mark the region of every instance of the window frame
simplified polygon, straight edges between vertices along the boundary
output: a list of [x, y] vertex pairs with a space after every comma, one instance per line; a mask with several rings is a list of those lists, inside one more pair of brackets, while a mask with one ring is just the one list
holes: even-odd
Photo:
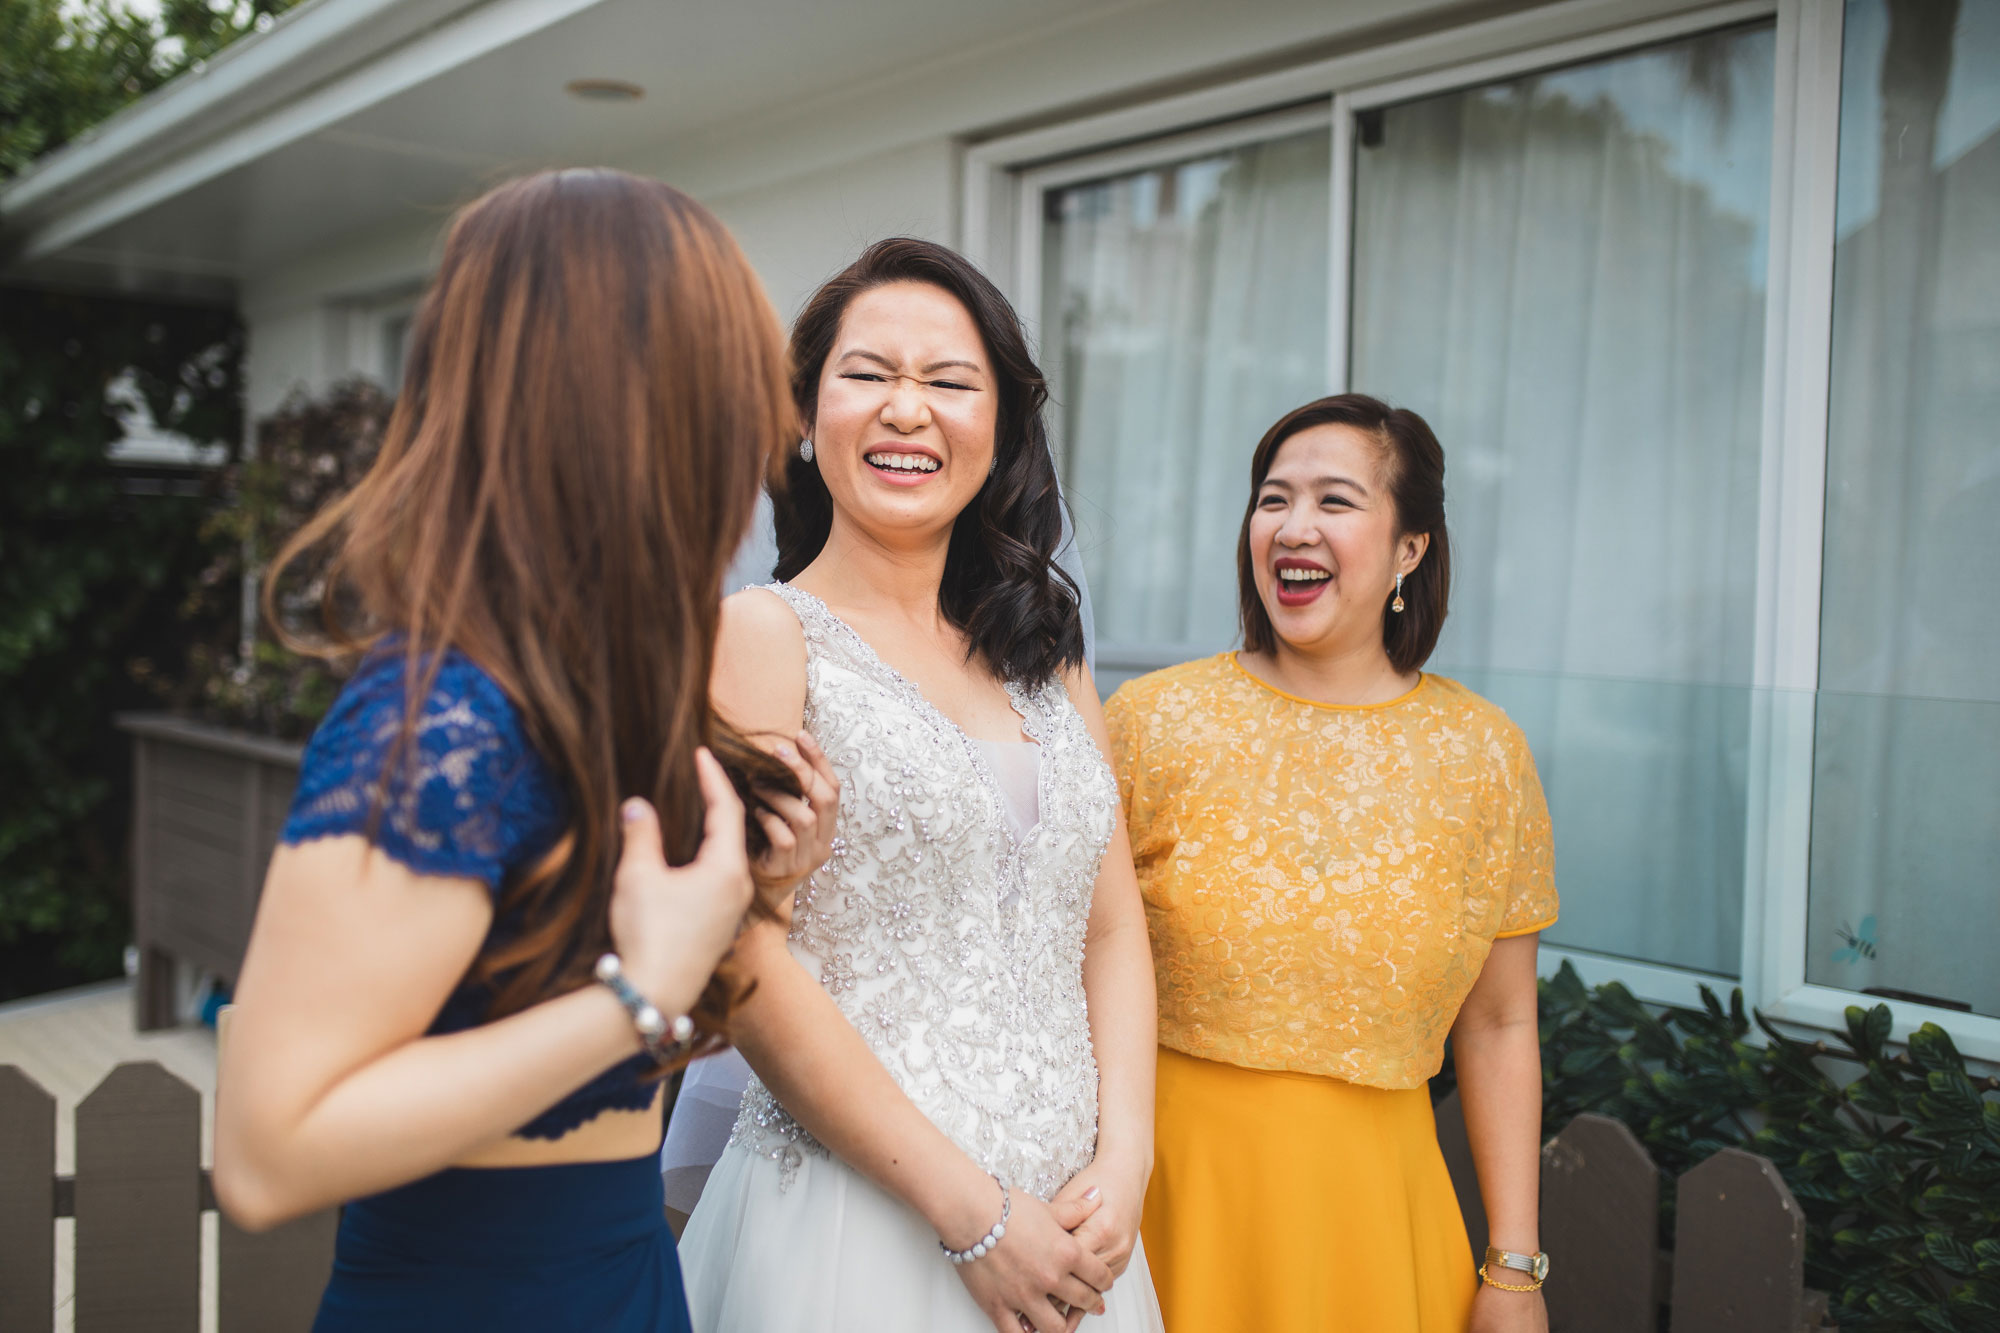
[[[1362, 111], [1750, 22], [1775, 19], [1773, 136], [1760, 453], [1759, 509], [1740, 977], [1733, 978], [1603, 953], [1544, 945], [1540, 954], [1545, 974], [1569, 961], [1588, 982], [1619, 980], [1649, 1002], [1695, 1005], [1703, 985], [1723, 993], [1740, 984], [1749, 1003], [1787, 1027], [1838, 1030], [1848, 1005], [1888, 1003], [1897, 1042], [1926, 1021], [1948, 1027], [1963, 1054], [1984, 1066], [2000, 1060], [2000, 1018], [1807, 983], [1807, 917], [1832, 329], [1834, 235], [1845, 0], [1733, 0], [1691, 8], [1666, 0], [1565, 0], [1557, 3], [973, 145], [963, 153], [961, 245], [1013, 299], [1039, 345], [1043, 203], [1047, 190], [1303, 130], [1315, 115], [1332, 127], [1328, 386], [1348, 388], [1355, 115]], [[1100, 645], [1104, 665], [1133, 671], [1177, 661], [1175, 645]]]
[[331, 346], [340, 369], [337, 377], [359, 376], [369, 380], [392, 396], [400, 391], [404, 345], [398, 345], [398, 326], [405, 340], [422, 298], [422, 284], [400, 283], [384, 289], [328, 302], [323, 308]]

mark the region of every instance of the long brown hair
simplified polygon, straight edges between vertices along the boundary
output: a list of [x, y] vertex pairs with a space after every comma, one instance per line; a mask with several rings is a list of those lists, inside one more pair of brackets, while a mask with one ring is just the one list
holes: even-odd
[[[332, 652], [351, 653], [398, 634], [409, 687], [403, 746], [447, 647], [458, 650], [489, 674], [519, 707], [532, 743], [563, 781], [570, 826], [544, 858], [503, 883], [498, 911], [519, 929], [483, 952], [471, 975], [492, 985], [495, 1018], [585, 983], [597, 954], [609, 946], [608, 905], [620, 843], [617, 804], [628, 795], [648, 796], [660, 812], [668, 860], [685, 864], [698, 849], [704, 812], [693, 761], [696, 746], [711, 745], [754, 810], [756, 787], [798, 791], [788, 771], [714, 717], [707, 696], [723, 575], [779, 448], [795, 436], [780, 329], [759, 282], [727, 231], [706, 209], [667, 185], [610, 170], [559, 170], [502, 184], [463, 210], [450, 226], [439, 270], [412, 324], [404, 386], [374, 466], [354, 490], [319, 514], [274, 561], [263, 595], [275, 627], [275, 584], [301, 552], [330, 540], [323, 607]], [[738, 988], [721, 969], [695, 1014], [704, 1050], [715, 1046]], [[746, 830], [755, 855], [763, 839], [754, 818]]]

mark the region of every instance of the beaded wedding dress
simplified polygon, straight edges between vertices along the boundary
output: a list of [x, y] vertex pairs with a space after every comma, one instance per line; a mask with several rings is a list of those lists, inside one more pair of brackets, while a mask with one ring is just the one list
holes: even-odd
[[[800, 889], [791, 935], [792, 951], [819, 980], [913, 1102], [969, 1156], [1008, 1185], [1048, 1200], [1094, 1157], [1099, 1085], [1082, 981], [1085, 929], [1100, 860], [1114, 830], [1116, 790], [1110, 770], [1060, 682], [1007, 690], [1033, 744], [995, 745], [971, 740], [815, 597], [782, 583], [770, 586], [802, 621], [808, 652], [805, 720], [843, 784], [834, 854]], [[681, 1260], [696, 1333], [845, 1333], [989, 1333], [991, 1328], [921, 1216], [828, 1153], [752, 1077], [727, 1147], [708, 1179], [681, 1241]], [[1107, 1295], [1107, 1313], [1083, 1324], [1106, 1333], [1157, 1333], [1162, 1325], [1142, 1250]]]

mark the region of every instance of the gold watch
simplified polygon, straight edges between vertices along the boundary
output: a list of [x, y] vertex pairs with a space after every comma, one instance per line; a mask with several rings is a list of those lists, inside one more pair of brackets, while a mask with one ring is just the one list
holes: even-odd
[[[1505, 1251], [1489, 1245], [1479, 1271], [1480, 1277], [1488, 1284], [1506, 1290], [1529, 1291], [1538, 1290], [1546, 1279], [1549, 1269], [1549, 1256], [1544, 1252], [1537, 1252], [1531, 1255]], [[1527, 1275], [1533, 1284], [1516, 1286], [1495, 1280], [1499, 1274], [1489, 1274], [1489, 1269], [1503, 1269], [1516, 1271]]]

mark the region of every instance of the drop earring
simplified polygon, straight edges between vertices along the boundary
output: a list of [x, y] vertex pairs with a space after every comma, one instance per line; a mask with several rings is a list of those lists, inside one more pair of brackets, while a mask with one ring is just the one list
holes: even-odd
[[1391, 604], [1391, 611], [1398, 613], [1404, 612], [1405, 604], [1402, 594], [1402, 587], [1405, 576], [1399, 572], [1396, 576], [1394, 598]]
[[802, 438], [798, 450], [799, 456], [803, 461], [810, 463], [814, 460], [815, 450], [811, 438]]

